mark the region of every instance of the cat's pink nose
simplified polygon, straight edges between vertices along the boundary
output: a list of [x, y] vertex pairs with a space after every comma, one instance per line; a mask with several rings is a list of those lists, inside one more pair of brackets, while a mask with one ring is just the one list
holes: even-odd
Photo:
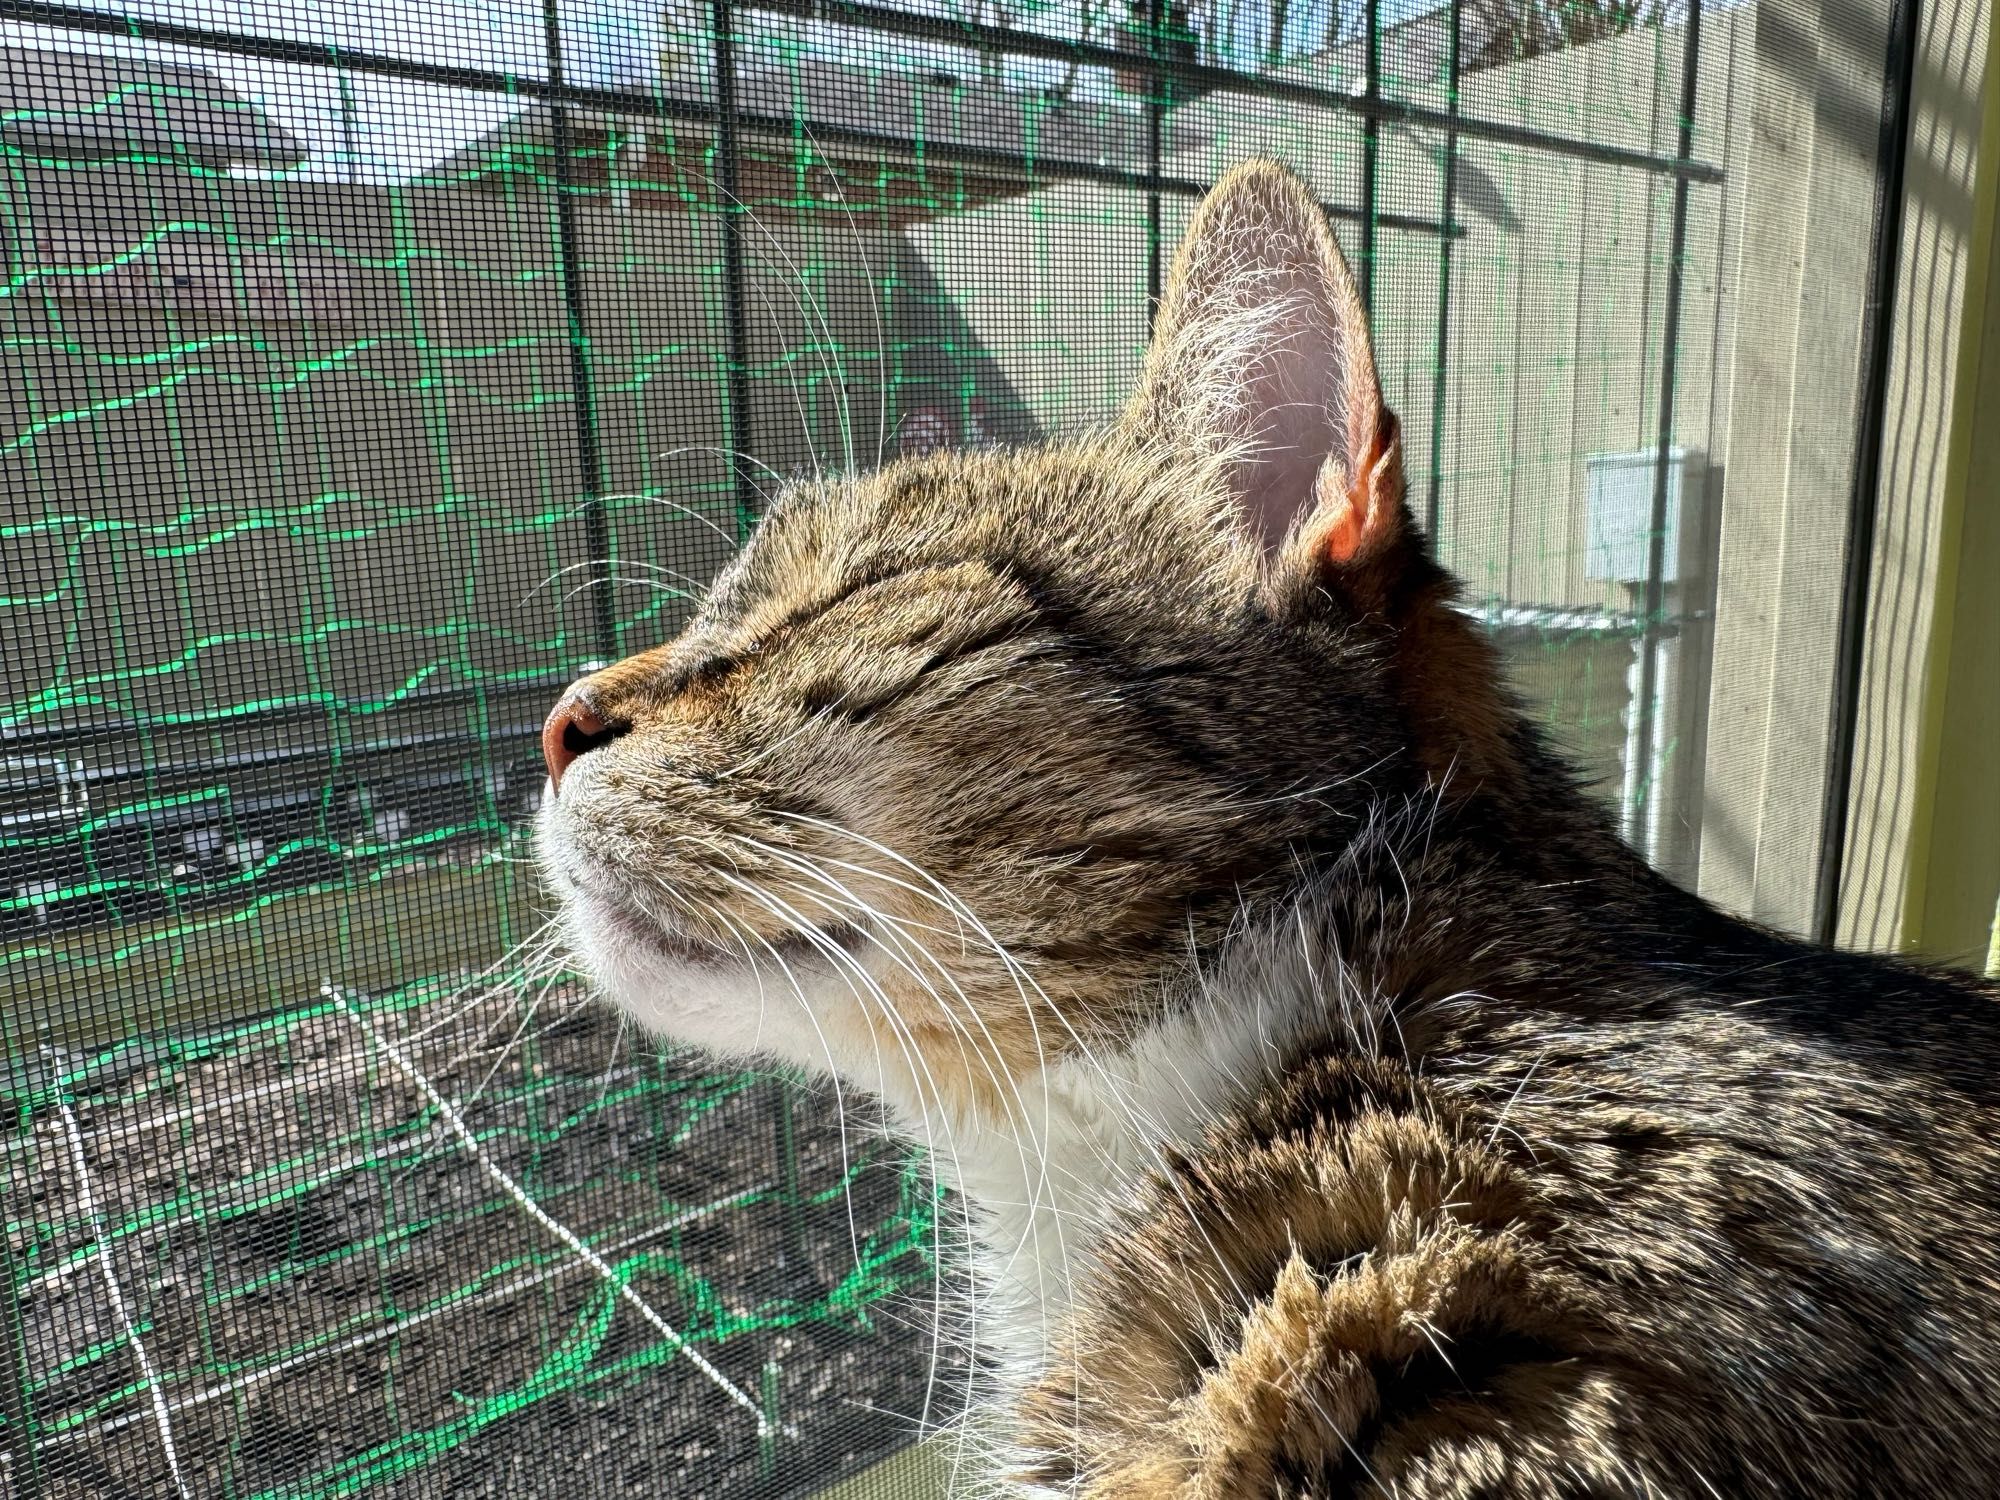
[[565, 772], [580, 756], [619, 737], [620, 728], [608, 722], [593, 708], [581, 689], [573, 687], [562, 696], [546, 718], [542, 733], [542, 747], [552, 791], [558, 791]]

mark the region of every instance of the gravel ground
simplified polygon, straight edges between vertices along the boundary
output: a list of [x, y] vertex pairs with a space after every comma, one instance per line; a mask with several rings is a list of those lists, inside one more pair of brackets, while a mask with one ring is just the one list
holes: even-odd
[[[419, 1087], [338, 1006], [315, 1006], [233, 1034], [133, 1049], [71, 1081], [66, 1105], [46, 1091], [6, 1149], [7, 1239], [28, 1391], [0, 1381], [0, 1410], [34, 1412], [34, 1474], [15, 1420], [8, 1421], [0, 1493], [47, 1500], [151, 1500], [179, 1494], [238, 1497], [327, 1495], [736, 1497], [808, 1493], [905, 1442], [928, 1398], [933, 1416], [955, 1411], [962, 1377], [950, 1367], [932, 1387], [930, 1191], [898, 1151], [858, 1128], [843, 1137], [826, 1098], [653, 1055], [583, 997], [559, 989], [528, 1013], [515, 994], [363, 1010], [465, 1118], [487, 1160], [596, 1251], [633, 1293], [714, 1365], [708, 1374], [512, 1198], [453, 1133]], [[758, 1411], [776, 1415], [778, 1435], [760, 1441]]]

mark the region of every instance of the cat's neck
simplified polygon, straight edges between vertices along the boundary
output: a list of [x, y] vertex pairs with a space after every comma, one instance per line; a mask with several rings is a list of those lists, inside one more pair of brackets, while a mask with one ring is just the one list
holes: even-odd
[[1304, 986], [1258, 996], [1219, 974], [1185, 984], [1169, 1012], [1122, 1043], [1076, 1053], [1020, 1079], [1003, 1116], [986, 1114], [958, 1122], [946, 1142], [931, 1124], [929, 1145], [939, 1179], [960, 1197], [983, 1272], [978, 1323], [989, 1352], [1026, 1375], [1039, 1368], [1047, 1330], [1075, 1295], [1082, 1295], [1098, 1239], [1128, 1204], [1139, 1181], [1165, 1164], [1173, 1149], [1197, 1144], [1205, 1128], [1263, 1085], [1318, 1019], [1300, 999]]
[[[1374, 944], [1351, 930], [1324, 882], [1313, 882], [1266, 906], [1203, 961], [1162, 978], [1152, 1004], [1127, 1008], [1156, 1018], [1122, 1040], [1077, 1050], [1016, 1080], [1004, 1109], [946, 1115], [919, 1096], [889, 1099], [906, 1135], [927, 1146], [940, 1180], [958, 1196], [982, 1272], [976, 1323], [985, 1351], [1022, 1377], [1039, 1371], [1049, 1330], [1085, 1285], [1100, 1238], [1134, 1202], [1141, 1182], [1199, 1143], [1205, 1131], [1274, 1083], [1301, 1046], [1326, 1042], [1373, 1051], [1394, 1028], [1393, 999], [1372, 967], [1358, 967], [1345, 955]], [[1348, 869], [1349, 884], [1394, 882], [1398, 899], [1407, 899], [1399, 858], [1385, 844], [1378, 869]]]
[[984, 1272], [976, 1321], [983, 1349], [1023, 1376], [1038, 1370], [1050, 1328], [1085, 1286], [1099, 1238], [1131, 1203], [1142, 1180], [1274, 1082], [1303, 1045], [1334, 1045], [1367, 1052], [1405, 1049], [1401, 1007], [1479, 988], [1493, 958], [1494, 926], [1456, 920], [1473, 883], [1489, 918], [1513, 905], [1516, 957], [1536, 949], [1534, 931], [1555, 920], [1573, 937], [1577, 918], [1551, 917], [1551, 906], [1645, 901], [1644, 870], [1612, 842], [1588, 840], [1551, 871], [1547, 849], [1516, 845], [1485, 817], [1476, 829], [1439, 826], [1440, 806], [1420, 799], [1380, 814], [1337, 862], [1270, 904], [1198, 966], [1162, 981], [1167, 1002], [1129, 1009], [1157, 1017], [1121, 1042], [1079, 1051], [1018, 1079], [1005, 1109], [948, 1117], [890, 1096], [907, 1134], [928, 1146], [940, 1179], [958, 1195]]

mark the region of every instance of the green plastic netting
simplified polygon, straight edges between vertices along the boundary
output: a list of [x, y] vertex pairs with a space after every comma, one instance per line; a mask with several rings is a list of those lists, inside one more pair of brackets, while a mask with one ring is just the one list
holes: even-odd
[[934, 1310], [957, 1286], [953, 1211], [913, 1160], [820, 1090], [664, 1053], [589, 1000], [546, 939], [525, 828], [542, 786], [536, 730], [551, 698], [583, 669], [668, 638], [786, 475], [945, 444], [1028, 441], [1108, 417], [1136, 371], [1165, 255], [1204, 184], [1250, 151], [1278, 150], [1313, 178], [1367, 282], [1420, 511], [1542, 708], [1641, 846], [1670, 869], [1696, 858], [1721, 399], [1732, 298], [1728, 175], [1748, 145], [1739, 103], [1756, 7], [1707, 11], [1580, 2], [904, 5], [342, 0], [311, 6], [162, 0], [125, 12], [0, 0], [0, 862], [0, 1114], [7, 1288], [0, 1342], [0, 1492], [18, 1496], [769, 1495], [811, 1492], [894, 1451], [963, 1404], [963, 1353]]

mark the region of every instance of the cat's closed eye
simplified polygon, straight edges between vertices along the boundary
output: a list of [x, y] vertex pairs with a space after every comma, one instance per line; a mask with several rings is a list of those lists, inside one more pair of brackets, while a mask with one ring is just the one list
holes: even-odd
[[716, 687], [745, 665], [750, 653], [714, 653], [705, 655], [675, 670], [662, 686], [663, 695], [673, 697]]

